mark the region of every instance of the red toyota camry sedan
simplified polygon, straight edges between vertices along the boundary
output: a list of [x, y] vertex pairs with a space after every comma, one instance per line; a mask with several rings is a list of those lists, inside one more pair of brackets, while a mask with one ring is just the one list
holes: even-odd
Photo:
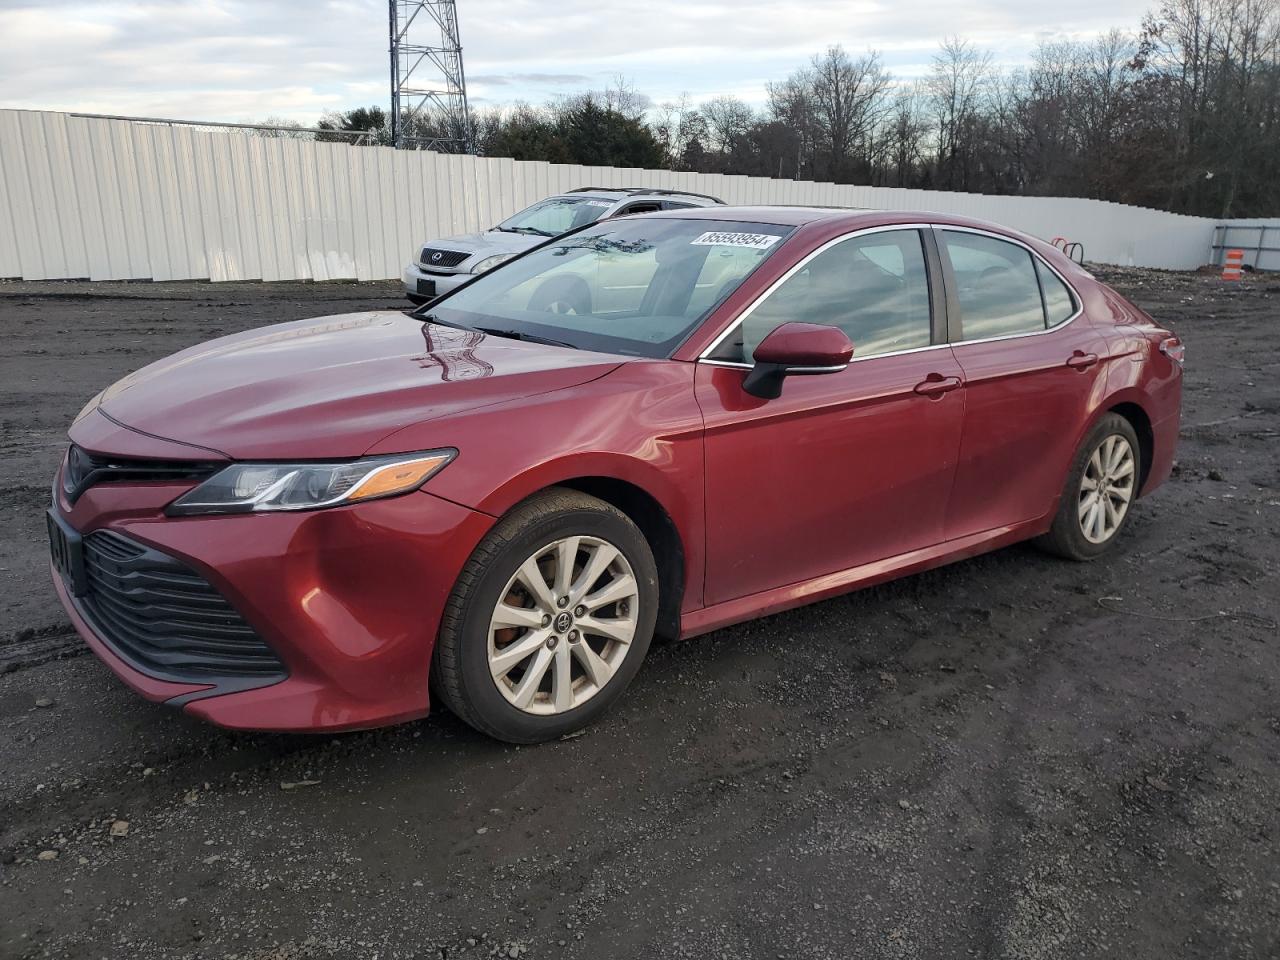
[[1170, 332], [1045, 243], [990, 224], [936, 215], [761, 207], [688, 210], [604, 221], [544, 244], [414, 312], [361, 313], [286, 323], [215, 340], [148, 366], [105, 390], [75, 419], [48, 518], [55, 586], [90, 647], [136, 691], [227, 727], [306, 731], [370, 727], [425, 715], [434, 696], [479, 730], [513, 743], [546, 740], [581, 727], [610, 707], [639, 670], [653, 635], [683, 638], [1028, 539], [1078, 561], [1112, 549], [1141, 497], [1169, 475], [1178, 430], [1183, 346]]

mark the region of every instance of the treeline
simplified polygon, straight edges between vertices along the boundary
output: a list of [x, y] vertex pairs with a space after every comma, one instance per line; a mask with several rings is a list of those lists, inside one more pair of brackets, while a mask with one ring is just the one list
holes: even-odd
[[[835, 45], [768, 89], [763, 110], [734, 97], [655, 104], [621, 82], [609, 90], [565, 98], [546, 105], [479, 111], [472, 119], [471, 142], [476, 153], [520, 159], [642, 167], [1002, 194], [1085, 196], [1212, 217], [1265, 216], [1280, 213], [1280, 0], [1164, 0], [1133, 35], [1116, 31], [1087, 42], [1057, 41], [1039, 44], [1026, 68], [997, 70], [991, 55], [960, 39], [947, 40], [935, 54], [929, 74], [909, 83], [894, 78], [874, 51], [854, 55]], [[445, 131], [422, 128], [418, 135], [439, 136]]]

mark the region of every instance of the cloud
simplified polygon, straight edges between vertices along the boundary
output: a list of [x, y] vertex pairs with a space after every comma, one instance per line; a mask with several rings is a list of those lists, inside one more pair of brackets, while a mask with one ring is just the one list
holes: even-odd
[[[1054, 10], [1054, 21], [1047, 23], [1044, 5], [1014, 0], [814, 0], [780, 3], [775, 0], [655, 0], [643, 5], [615, 0], [465, 0], [458, 9], [468, 83], [478, 104], [530, 100], [602, 86], [622, 74], [657, 103], [687, 92], [696, 100], [730, 91], [760, 103], [766, 81], [780, 79], [832, 42], [852, 50], [880, 49], [889, 67], [904, 77], [922, 72], [941, 38], [958, 33], [993, 52], [998, 62], [1022, 62], [1039, 38], [1088, 35], [1117, 26], [1133, 29], [1152, 0], [1080, 0]], [[0, 106], [55, 109], [236, 121], [274, 115], [310, 124], [326, 110], [387, 102], [386, 5], [382, 0], [131, 0], [86, 0], [72, 6], [0, 0]]]
[[539, 85], [580, 86], [589, 83], [591, 78], [586, 74], [545, 73], [514, 73], [512, 74], [492, 74], [468, 75], [468, 84], [476, 83], [491, 86], [522, 85], [532, 84]]

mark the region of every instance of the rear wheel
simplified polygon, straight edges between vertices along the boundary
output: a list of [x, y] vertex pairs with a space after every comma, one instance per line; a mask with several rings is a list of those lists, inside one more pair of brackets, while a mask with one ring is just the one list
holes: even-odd
[[1106, 414], [1089, 433], [1076, 455], [1051, 530], [1037, 542], [1051, 552], [1075, 560], [1091, 560], [1107, 551], [1127, 524], [1133, 502], [1137, 495], [1141, 469], [1140, 446], [1132, 425], [1118, 414]]
[[637, 672], [649, 646], [656, 619], [658, 588], [656, 565], [645, 538], [625, 514], [603, 501], [568, 489], [553, 489], [516, 508], [485, 537], [464, 569], [446, 607], [432, 667], [434, 687], [451, 710], [476, 729], [508, 742], [529, 743], [552, 739], [587, 725], [614, 703]]

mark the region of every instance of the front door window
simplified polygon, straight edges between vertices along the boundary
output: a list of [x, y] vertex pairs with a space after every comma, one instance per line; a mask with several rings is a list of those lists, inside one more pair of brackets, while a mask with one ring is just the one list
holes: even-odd
[[835, 326], [843, 330], [854, 345], [854, 357], [861, 358], [928, 346], [931, 341], [929, 282], [921, 236], [917, 230], [896, 230], [867, 234], [841, 241], [815, 256], [785, 280], [749, 312], [735, 332], [719, 345], [712, 359], [751, 364], [755, 347], [778, 325], [792, 321]]

